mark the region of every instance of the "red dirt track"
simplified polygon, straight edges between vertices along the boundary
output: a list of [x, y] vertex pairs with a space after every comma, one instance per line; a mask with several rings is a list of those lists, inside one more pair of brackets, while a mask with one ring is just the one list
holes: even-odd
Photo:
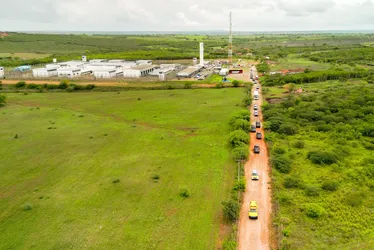
[[[238, 235], [238, 245], [240, 250], [257, 250], [270, 249], [270, 230], [271, 210], [272, 206], [271, 201], [270, 169], [267, 148], [264, 139], [264, 130], [262, 126], [263, 119], [261, 109], [262, 102], [261, 87], [260, 85], [259, 93], [260, 95], [259, 100], [253, 100], [250, 110], [251, 112], [251, 124], [255, 124], [255, 121], [261, 121], [261, 128], [257, 128], [257, 132], [261, 132], [263, 136], [261, 140], [256, 139], [255, 133], [251, 133], [250, 152], [250, 156], [249, 161], [245, 164], [246, 190], [243, 197], [243, 204], [240, 211], [240, 217]], [[249, 204], [253, 200], [258, 202], [259, 216], [257, 220], [250, 220], [248, 216]], [[251, 171], [255, 169], [258, 171], [260, 177], [258, 181], [251, 181]], [[253, 107], [256, 103], [259, 108], [259, 117], [254, 117]], [[260, 145], [260, 154], [254, 154], [253, 151], [254, 144]], [[256, 86], [256, 83], [252, 90], [252, 96]], [[256, 73], [254, 66], [253, 69]]]

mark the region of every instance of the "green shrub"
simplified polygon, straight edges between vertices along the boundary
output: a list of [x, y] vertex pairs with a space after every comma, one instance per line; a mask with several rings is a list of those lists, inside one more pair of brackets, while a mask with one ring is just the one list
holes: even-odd
[[346, 204], [353, 207], [357, 207], [362, 205], [363, 203], [363, 201], [366, 196], [367, 195], [363, 192], [353, 192], [345, 196], [344, 201], [345, 199]]
[[216, 83], [215, 88], [220, 89], [224, 87], [223, 83]]
[[19, 81], [21, 82], [17, 82], [15, 85], [16, 88], [24, 88], [26, 85], [27, 84], [23, 81]]
[[338, 189], [339, 185], [339, 183], [337, 181], [333, 180], [325, 180], [322, 185], [322, 189], [326, 190], [327, 191], [336, 191]]
[[181, 188], [179, 192], [179, 194], [182, 198], [186, 198], [190, 197], [190, 192], [188, 188]]
[[286, 152], [286, 150], [282, 147], [283, 148], [279, 147], [275, 147], [273, 150], [274, 153], [277, 154], [285, 154]]
[[185, 83], [184, 85], [184, 89], [191, 89], [192, 87], [192, 83]]
[[248, 146], [244, 145], [246, 146], [241, 146], [235, 147], [232, 151], [232, 156], [234, 160], [247, 160], [249, 155], [249, 153]]
[[237, 80], [233, 80], [232, 85], [235, 87], [239, 87], [240, 86], [240, 82]]
[[5, 96], [7, 95], [0, 95], [0, 107], [5, 106], [7, 97]]
[[245, 120], [250, 121], [250, 114], [248, 110], [243, 110], [239, 112], [232, 116], [230, 120], [230, 125], [234, 126], [233, 125], [235, 124], [236, 120], [241, 119]]
[[235, 148], [235, 147], [239, 147], [245, 145], [247, 145], [249, 142], [249, 135], [245, 132], [242, 130], [235, 130], [229, 134], [228, 139], [229, 143]]
[[85, 86], [86, 91], [87, 90], [91, 90], [95, 88], [96, 86], [93, 84], [89, 84]]
[[284, 156], [278, 155], [274, 155], [271, 160], [272, 164], [272, 166], [280, 172], [285, 174], [290, 173], [292, 168], [291, 165], [291, 161], [287, 158]]
[[244, 192], [246, 187], [246, 183], [244, 178], [241, 178], [238, 182], [237, 180], [233, 188], [234, 191], [240, 191]]
[[307, 204], [305, 211], [307, 216], [311, 218], [318, 218], [325, 214], [325, 209], [322, 207], [316, 204], [309, 204], [308, 206]]
[[295, 135], [298, 131], [298, 129], [296, 125], [290, 124], [284, 124], [280, 125], [278, 132], [283, 134], [290, 135]]
[[115, 179], [111, 182], [115, 184], [120, 182], [120, 179], [116, 178], [118, 179]]
[[229, 237], [225, 239], [222, 246], [222, 250], [236, 250], [237, 248], [236, 234], [232, 233]]
[[299, 140], [297, 141], [292, 145], [296, 148], [301, 149], [305, 147], [305, 145], [304, 141]]
[[250, 132], [250, 125], [248, 121], [243, 119], [237, 119], [234, 124], [233, 126], [234, 130], [238, 130], [240, 129], [248, 133]]
[[222, 202], [223, 208], [223, 212], [226, 219], [231, 222], [235, 222], [239, 215], [240, 206], [239, 202], [235, 199], [229, 199], [231, 200]]
[[63, 81], [62, 80], [58, 86], [58, 89], [67, 89], [68, 87], [68, 81], [64, 81], [66, 80]]
[[308, 159], [310, 159], [313, 163], [321, 165], [326, 164], [326, 165], [330, 165], [334, 163], [338, 162], [339, 158], [337, 154], [331, 152], [319, 151], [312, 151], [308, 153]]
[[316, 186], [307, 186], [305, 189], [305, 194], [308, 196], [319, 196], [321, 190], [320, 187]]
[[29, 211], [33, 209], [33, 205], [29, 203], [26, 203], [21, 206], [24, 211]]
[[31, 83], [32, 84], [27, 85], [27, 88], [30, 89], [37, 89], [39, 85]]
[[246, 96], [243, 100], [243, 105], [246, 107], [250, 106], [252, 103], [252, 98], [248, 96]]
[[299, 179], [297, 177], [293, 176], [289, 176], [285, 178], [284, 183], [284, 187], [287, 188], [296, 188], [300, 187], [301, 183]]

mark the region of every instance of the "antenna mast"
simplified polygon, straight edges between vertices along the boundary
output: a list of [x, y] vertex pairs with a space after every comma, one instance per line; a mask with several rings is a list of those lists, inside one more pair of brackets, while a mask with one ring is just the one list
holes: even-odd
[[232, 14], [230, 11], [230, 15], [229, 32], [229, 36], [228, 53], [228, 58], [229, 64], [232, 64]]

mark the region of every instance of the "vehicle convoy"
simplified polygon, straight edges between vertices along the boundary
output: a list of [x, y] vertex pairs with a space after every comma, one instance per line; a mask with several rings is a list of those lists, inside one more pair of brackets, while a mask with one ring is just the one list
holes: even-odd
[[254, 153], [259, 154], [260, 153], [260, 149], [259, 145], [255, 144], [257, 145], [255, 145], [253, 151], [254, 149]]
[[259, 180], [259, 175], [257, 171], [258, 170], [252, 170], [251, 179], [254, 180]]
[[259, 92], [257, 90], [255, 91], [254, 92], [254, 99], [257, 100], [258, 100], [259, 96]]
[[253, 132], [256, 132], [256, 126], [255, 125], [251, 125], [251, 130], [249, 131]]
[[256, 135], [256, 139], [262, 139], [262, 134], [259, 132], [257, 132]]
[[249, 214], [249, 219], [257, 219], [258, 217], [258, 209], [257, 202], [255, 201], [251, 201], [250, 204], [249, 211], [248, 216]]

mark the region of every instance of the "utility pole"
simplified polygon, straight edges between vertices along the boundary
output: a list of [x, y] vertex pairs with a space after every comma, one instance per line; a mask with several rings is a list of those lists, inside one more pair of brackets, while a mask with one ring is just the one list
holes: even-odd
[[231, 66], [232, 62], [232, 13], [230, 12], [229, 18], [230, 16], [229, 27], [229, 35], [228, 52], [228, 61]]

